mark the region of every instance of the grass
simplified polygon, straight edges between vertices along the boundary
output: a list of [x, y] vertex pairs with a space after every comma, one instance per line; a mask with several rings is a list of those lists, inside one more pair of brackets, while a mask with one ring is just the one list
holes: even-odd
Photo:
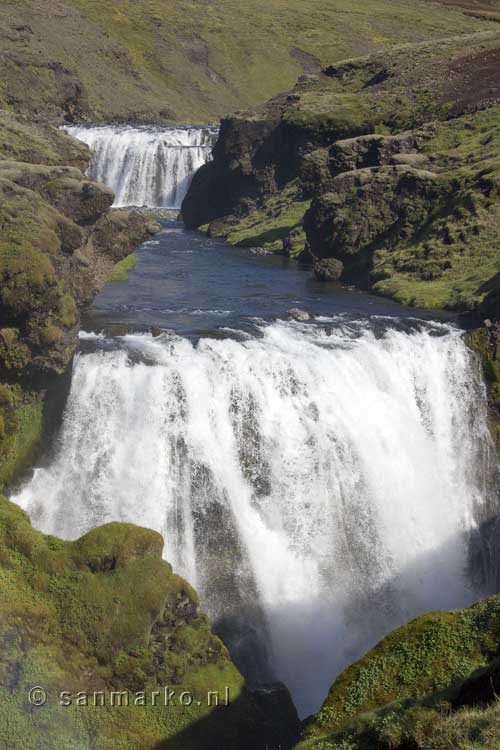
[[[105, 119], [125, 119], [133, 112], [137, 119], [201, 122], [214, 121], [227, 112], [251, 107], [291, 87], [303, 70], [299, 54], [309, 55], [307, 66], [317, 67], [350, 57], [384, 50], [393, 45], [489, 29], [492, 24], [484, 20], [468, 17], [459, 10], [423, 0], [409, 3], [404, 0], [354, 0], [348, 4], [343, 0], [326, 0], [320, 5], [314, 0], [247, 0], [220, 0], [216, 4], [194, 0], [173, 0], [167, 4], [160, 0], [121, 0], [104, 4], [96, 0], [64, 0], [68, 13], [40, 27], [41, 43], [54, 59], [76, 72], [86, 88], [94, 117]], [[53, 85], [45, 69], [34, 69], [40, 91]], [[85, 51], [77, 31], [85, 36]], [[116, 63], [110, 66], [110, 55]]]
[[217, 224], [211, 234], [216, 237], [222, 238], [230, 244], [246, 247], [261, 247], [272, 252], [285, 253], [293, 257], [303, 249], [305, 241], [305, 235], [302, 224], [303, 216], [310, 203], [301, 193], [299, 182], [295, 180], [290, 183], [282, 190], [268, 199], [262, 207], [241, 218], [232, 216]]
[[127, 281], [130, 273], [136, 266], [137, 260], [136, 255], [132, 253], [119, 262], [114, 266], [109, 279], [110, 282], [122, 282]]
[[302, 742], [297, 746], [297, 750], [388, 750], [396, 750], [410, 747], [415, 750], [497, 750], [500, 743], [499, 721], [500, 717], [500, 704], [496, 701], [490, 705], [474, 708], [467, 708], [452, 712], [439, 705], [427, 705], [422, 701], [410, 701], [388, 705], [383, 709], [363, 716], [343, 731], [334, 733], [320, 738]]

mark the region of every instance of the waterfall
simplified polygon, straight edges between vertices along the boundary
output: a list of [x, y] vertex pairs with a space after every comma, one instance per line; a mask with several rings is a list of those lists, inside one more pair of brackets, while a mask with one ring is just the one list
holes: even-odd
[[483, 532], [494, 515], [493, 481], [496, 462], [488, 433], [485, 393], [477, 364], [458, 331], [442, 324], [423, 324], [412, 332], [389, 328], [382, 333], [368, 324], [337, 322], [316, 325], [276, 322], [233, 338], [202, 338], [196, 343], [167, 332], [158, 338], [135, 334], [118, 339], [95, 338], [92, 350], [77, 356], [64, 420], [52, 460], [15, 497], [41, 530], [73, 539], [98, 524], [114, 520], [134, 522], [164, 533], [166, 559], [199, 590], [203, 605], [249, 680], [280, 679], [288, 685], [302, 717], [318, 709], [337, 673], [395, 627], [424, 611], [464, 606], [488, 590], [488, 540]]
[[213, 127], [146, 127], [113, 126], [91, 127], [67, 126], [66, 131], [87, 144], [93, 153], [88, 175], [114, 189], [116, 207], [137, 206], [179, 208], [186, 193], [193, 175], [197, 169], [209, 160], [219, 130]]

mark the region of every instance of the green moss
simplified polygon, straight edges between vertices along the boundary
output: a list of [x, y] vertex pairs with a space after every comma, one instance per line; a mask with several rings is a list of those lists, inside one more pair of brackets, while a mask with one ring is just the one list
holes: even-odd
[[0, 417], [4, 429], [0, 433], [0, 489], [8, 485], [25, 470], [29, 467], [34, 455], [40, 444], [43, 428], [43, 405], [40, 397], [34, 393], [25, 392], [18, 386], [0, 385]]
[[[259, 714], [245, 696], [243, 679], [230, 661], [225, 647], [211, 632], [207, 618], [199, 612], [197, 595], [161, 558], [163, 542], [157, 533], [124, 524], [111, 524], [95, 530], [76, 542], [66, 542], [37, 533], [30, 525], [27, 515], [14, 505], [0, 497], [0, 642], [9, 645], [0, 651], [0, 744], [16, 750], [36, 748], [88, 748], [92, 750], [133, 750], [161, 745], [172, 750], [198, 750], [214, 746], [217, 736], [225, 747], [237, 749], [241, 739], [258, 730]], [[208, 703], [207, 692], [216, 690], [223, 701], [227, 688], [231, 704], [222, 718], [211, 717], [217, 705]], [[39, 708], [29, 707], [28, 692], [32, 685], [42, 685], [47, 692], [47, 705]], [[110, 706], [111, 692], [130, 690], [130, 705]], [[163, 699], [165, 685], [176, 692], [173, 704], [165, 707]], [[184, 689], [192, 695], [191, 706], [179, 705], [179, 695]], [[147, 706], [134, 706], [135, 693], [146, 691]], [[73, 704], [67, 708], [60, 705], [60, 692], [73, 696]], [[105, 705], [92, 706], [94, 692], [104, 693]], [[87, 695], [91, 705], [75, 705], [80, 690]], [[151, 690], [160, 690], [158, 704], [152, 705]]]
[[136, 267], [137, 259], [135, 254], [130, 254], [122, 260], [115, 264], [109, 279], [110, 282], [119, 282], [128, 281], [129, 273]]
[[[388, 724], [387, 716], [394, 712], [399, 727], [403, 714], [409, 722], [408, 706], [414, 706], [420, 721], [425, 713], [432, 710], [419, 700], [447, 689], [452, 691], [452, 686], [461, 682], [476, 669], [486, 665], [496, 656], [500, 631], [500, 598], [493, 597], [464, 610], [453, 612], [434, 612], [420, 617], [393, 632], [365, 656], [346, 670], [336, 679], [322, 708], [307, 728], [304, 740], [318, 740], [320, 744], [304, 742], [304, 747], [321, 747], [321, 738], [344, 729], [346, 733], [363, 733], [369, 730], [373, 734], [376, 727], [380, 739], [384, 721]], [[383, 706], [389, 707], [385, 711], [372, 716], [368, 713]], [[352, 721], [359, 721], [354, 731]], [[411, 722], [413, 727], [416, 718], [413, 714]], [[390, 746], [398, 747], [399, 740]]]

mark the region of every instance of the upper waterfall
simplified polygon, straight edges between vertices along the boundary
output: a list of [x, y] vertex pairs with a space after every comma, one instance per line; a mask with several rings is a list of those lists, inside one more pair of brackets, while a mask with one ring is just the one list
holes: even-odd
[[116, 207], [137, 206], [179, 208], [186, 193], [193, 175], [211, 156], [211, 151], [217, 137], [218, 129], [213, 127], [187, 127], [111, 126], [91, 127], [77, 126], [66, 128], [67, 132], [87, 144], [93, 153], [88, 175], [114, 189]]

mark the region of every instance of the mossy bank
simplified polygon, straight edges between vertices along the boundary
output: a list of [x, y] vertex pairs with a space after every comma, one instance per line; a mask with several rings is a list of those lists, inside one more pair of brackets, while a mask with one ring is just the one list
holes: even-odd
[[390, 749], [436, 750], [448, 747], [460, 750], [473, 747], [492, 749], [498, 747], [498, 705], [496, 695], [498, 680], [498, 650], [500, 619], [500, 598], [492, 597], [463, 610], [452, 612], [435, 612], [422, 616], [393, 632], [372, 650], [337, 677], [319, 713], [308, 721], [298, 750], [381, 750]]
[[[294, 709], [285, 692], [249, 694], [221, 641], [212, 634], [207, 617], [200, 611], [197, 593], [162, 560], [163, 539], [155, 532], [123, 524], [112, 524], [94, 530], [76, 542], [65, 542], [34, 531], [25, 512], [0, 496], [0, 644], [0, 746], [15, 749], [43, 748], [50, 750], [111, 750], [155, 748], [194, 750], [225, 748], [286, 747], [295, 737], [297, 724]], [[34, 705], [41, 695], [32, 689], [43, 687], [42, 705]]]
[[240, 113], [223, 120], [220, 139], [214, 151], [214, 161], [199, 170], [182, 208], [186, 223], [232, 243], [262, 247], [294, 257], [312, 266], [318, 278], [336, 279], [387, 295], [407, 305], [463, 311], [480, 310], [492, 301], [498, 280], [500, 207], [498, 154], [500, 125], [500, 34], [492, 23], [490, 31], [433, 42], [403, 45], [363, 58], [351, 59], [325, 67], [320, 74], [303, 76], [296, 87], [251, 113]]
[[109, 189], [86, 178], [82, 171], [88, 164], [90, 153], [84, 145], [48, 125], [33, 124], [24, 118], [0, 111], [0, 336], [0, 486], [8, 484], [29, 465], [39, 445], [48, 416], [45, 395], [48, 389], [54, 389], [55, 379], [66, 371], [77, 346], [80, 310], [91, 301], [118, 263], [158, 227], [135, 212], [110, 212], [113, 196]]

